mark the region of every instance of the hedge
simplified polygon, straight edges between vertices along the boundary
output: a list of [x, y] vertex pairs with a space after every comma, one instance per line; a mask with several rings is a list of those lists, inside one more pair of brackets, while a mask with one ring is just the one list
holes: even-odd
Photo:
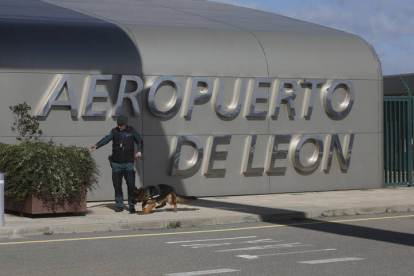
[[51, 201], [58, 201], [68, 197], [74, 199], [78, 199], [82, 197], [86, 191], [91, 191], [97, 187], [99, 174], [98, 167], [90, 152], [87, 148], [72, 146], [55, 145], [50, 143], [36, 142], [27, 142], [13, 145], [0, 143], [0, 172], [5, 173], [5, 197], [17, 200], [22, 200], [32, 193], [40, 198]]

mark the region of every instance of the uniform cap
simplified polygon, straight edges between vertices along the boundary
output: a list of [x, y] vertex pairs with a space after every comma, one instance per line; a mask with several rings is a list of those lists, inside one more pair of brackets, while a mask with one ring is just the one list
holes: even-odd
[[128, 117], [126, 115], [122, 115], [120, 116], [119, 116], [117, 120], [117, 124], [121, 126], [126, 125], [128, 121]]

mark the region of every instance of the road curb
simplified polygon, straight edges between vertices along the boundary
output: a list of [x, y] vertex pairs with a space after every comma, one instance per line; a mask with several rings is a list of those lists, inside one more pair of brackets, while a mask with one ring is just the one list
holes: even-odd
[[414, 212], [414, 204], [412, 205], [400, 205], [371, 207], [338, 209], [334, 210], [308, 211], [293, 211], [271, 214], [265, 214], [259, 215], [255, 214], [247, 215], [238, 215], [219, 217], [194, 218], [175, 220], [168, 219], [162, 220], [131, 222], [124, 221], [117, 223], [102, 223], [80, 224], [49, 226], [32, 226], [34, 227], [22, 226], [13, 228], [5, 226], [0, 228], [0, 237], [17, 237], [35, 235], [46, 235], [76, 233], [84, 233], [103, 232], [127, 230], [140, 230], [163, 229], [181, 227], [189, 227], [214, 225], [235, 224], [258, 222], [268, 222], [284, 220], [294, 220], [313, 219], [329, 217], [338, 217], [358, 215], [365, 215], [389, 213], [408, 212]]

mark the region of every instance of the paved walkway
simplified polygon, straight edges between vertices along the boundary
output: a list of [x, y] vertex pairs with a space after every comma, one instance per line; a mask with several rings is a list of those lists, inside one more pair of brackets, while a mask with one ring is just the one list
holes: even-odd
[[[168, 228], [172, 224], [180, 222], [181, 227], [191, 226], [214, 225], [249, 222], [268, 221], [283, 219], [318, 218], [319, 217], [385, 213], [390, 212], [414, 212], [414, 188], [410, 187], [322, 192], [314, 192], [282, 194], [214, 197], [201, 198], [195, 201], [178, 205], [178, 212], [174, 213], [168, 204], [164, 208], [151, 211], [149, 215], [130, 214], [125, 207], [124, 212], [114, 213], [115, 206], [113, 202], [89, 202], [87, 212], [82, 214], [35, 216], [30, 217], [7, 213], [5, 215], [5, 226], [0, 227], [0, 237], [4, 237], [66, 233], [96, 232], [113, 230], [154, 229]], [[136, 210], [140, 211], [140, 204]]]

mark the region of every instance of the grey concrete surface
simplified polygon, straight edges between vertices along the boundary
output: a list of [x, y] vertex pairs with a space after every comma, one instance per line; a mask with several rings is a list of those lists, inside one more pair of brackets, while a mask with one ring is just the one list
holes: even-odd
[[[340, 191], [258, 195], [214, 197], [199, 198], [198, 200], [178, 205], [178, 212], [174, 213], [172, 207], [168, 205], [161, 209], [154, 210], [147, 215], [130, 214], [125, 207], [124, 212], [118, 213], [114, 212], [115, 206], [113, 202], [89, 202], [86, 213], [63, 215], [23, 216], [15, 213], [5, 213], [5, 226], [0, 227], [0, 237], [11, 237], [48, 234], [94, 232], [139, 229], [157, 229], [168, 228], [172, 224], [180, 222], [181, 227], [229, 224], [264, 221], [271, 221], [283, 219], [296, 219], [311, 218], [315, 219], [319, 217], [376, 214], [392, 212], [414, 212], [414, 188], [410, 187]], [[137, 205], [137, 211], [141, 211], [141, 206]]]

